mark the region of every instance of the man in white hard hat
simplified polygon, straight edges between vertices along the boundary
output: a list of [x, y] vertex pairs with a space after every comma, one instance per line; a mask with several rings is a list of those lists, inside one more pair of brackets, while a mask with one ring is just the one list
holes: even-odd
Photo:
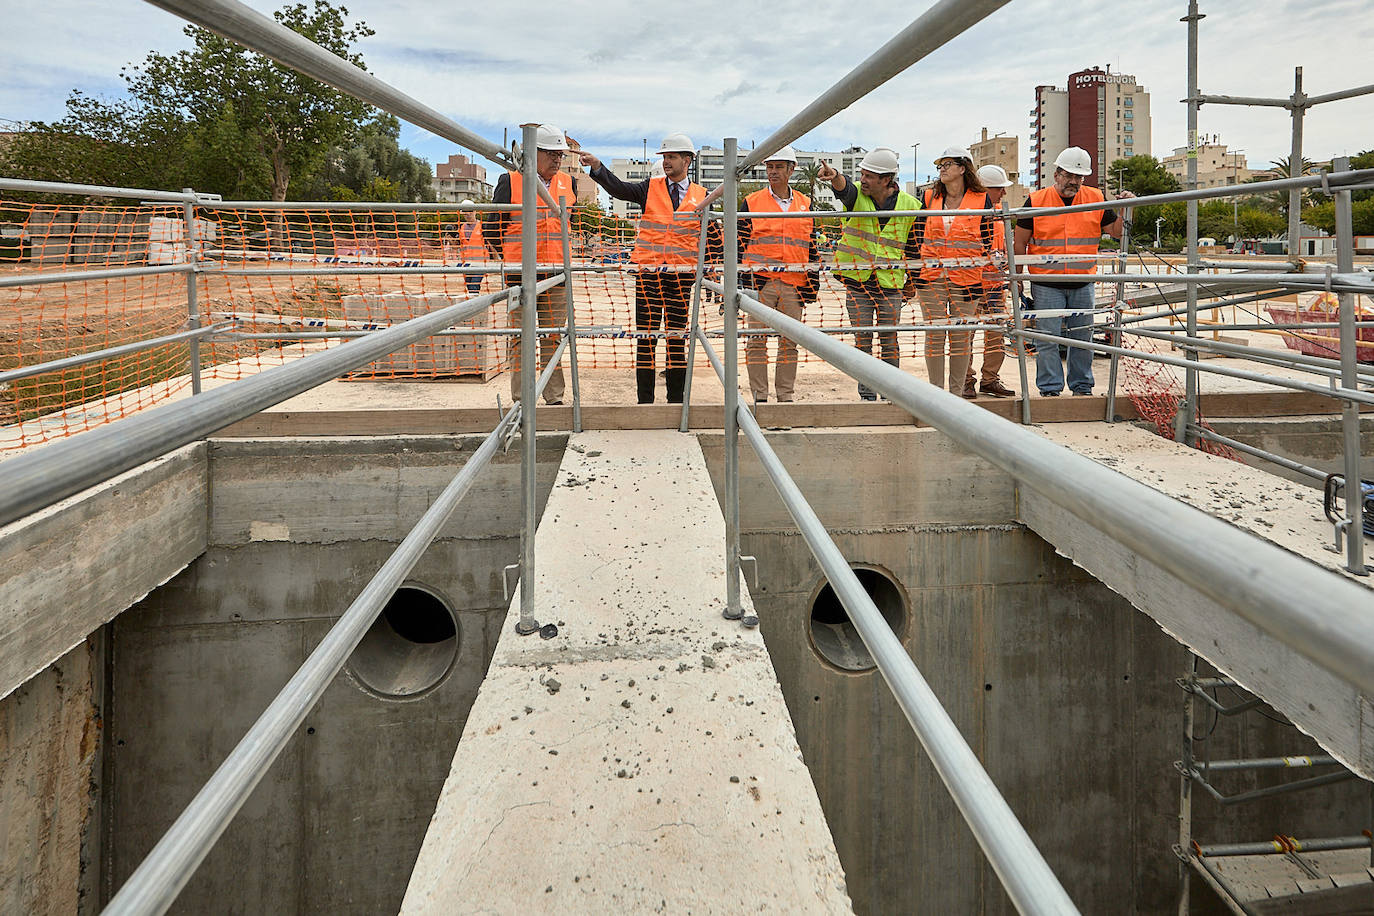
[[[643, 210], [630, 260], [636, 264], [635, 327], [639, 332], [656, 332], [661, 326], [669, 335], [665, 342], [665, 385], [667, 402], [682, 403], [687, 371], [685, 353], [690, 291], [693, 285], [701, 222], [696, 210], [707, 191], [688, 177], [696, 149], [688, 135], [678, 132], [666, 136], [659, 145], [664, 175], [629, 183], [612, 174], [596, 156], [583, 150], [579, 158], [592, 179], [613, 197], [639, 205]], [[635, 362], [637, 403], [654, 403], [655, 393], [656, 338], [648, 336], [636, 339]]]
[[[867, 153], [861, 162], [858, 187], [826, 162], [818, 172], [819, 179], [828, 181], [846, 211], [861, 214], [843, 219], [843, 233], [836, 247], [836, 264], [854, 266], [836, 271], [846, 289], [846, 305], [851, 323], [858, 328], [898, 324], [909, 275], [903, 268], [881, 267], [875, 262], [919, 258], [920, 240], [914, 229], [914, 216], [877, 216], [880, 211], [914, 211], [922, 208], [918, 200], [899, 189], [896, 178], [900, 163], [894, 149], [879, 147]], [[881, 359], [895, 366], [900, 364], [897, 332], [880, 332]], [[872, 332], [855, 332], [855, 345], [866, 352], [872, 353]], [[861, 400], [876, 400], [876, 393], [861, 383], [857, 386]]]
[[[1088, 277], [1095, 273], [1099, 242], [1103, 234], [1120, 239], [1123, 223], [1114, 210], [1105, 209], [1018, 219], [1015, 235], [1015, 254], [1062, 256], [1047, 263], [1028, 263], [1027, 270], [1033, 274], [1070, 274], [1068, 279], [1047, 278], [1029, 283], [1035, 310], [1068, 311], [1061, 315], [1033, 315], [1037, 332], [1090, 342], [1094, 298], [1093, 283]], [[1052, 185], [1033, 192], [1023, 206], [1034, 208], [1050, 208], [1104, 202], [1103, 192], [1083, 182], [1093, 171], [1090, 154], [1078, 147], [1068, 147], [1056, 158]], [[1037, 387], [1042, 396], [1059, 397], [1066, 383], [1058, 342], [1037, 340]], [[1069, 343], [1067, 384], [1073, 395], [1086, 396], [1093, 392], [1092, 351]], [[1130, 191], [1121, 191], [1119, 198], [1135, 197]]]
[[[576, 203], [576, 193], [570, 175], [560, 170], [562, 160], [570, 147], [563, 129], [543, 123], [537, 129], [536, 175], [562, 207]], [[485, 225], [486, 242], [513, 271], [517, 271], [522, 258], [522, 221], [517, 214], [499, 213]], [[561, 218], [551, 212], [541, 197], [537, 196], [536, 261], [542, 265], [563, 263]], [[539, 295], [537, 302], [537, 326], [563, 328], [566, 324], [566, 289], [556, 286]], [[522, 203], [522, 177], [519, 172], [509, 171], [498, 178], [492, 203]], [[513, 400], [520, 400], [520, 341], [516, 335], [510, 339], [511, 392]], [[562, 370], [557, 368], [543, 389], [546, 404], [561, 405], [565, 386]], [[539, 371], [543, 369], [557, 349], [558, 337], [539, 337]], [[521, 328], [521, 307], [509, 310], [510, 327]], [[519, 272], [509, 272], [504, 275], [507, 286], [520, 284]], [[536, 278], [543, 281], [561, 270], [539, 270]]]
[[[805, 269], [818, 261], [812, 218], [775, 219], [739, 219], [738, 242], [742, 263], [741, 286], [752, 286], [759, 301], [800, 322], [804, 303], [816, 301], [818, 275]], [[792, 189], [789, 182], [798, 162], [794, 148], [787, 145], [764, 160], [768, 186], [747, 196], [740, 207], [740, 213], [809, 212], [812, 203], [806, 195]], [[752, 396], [756, 403], [768, 401], [768, 335], [749, 335], [746, 344], [746, 365]], [[778, 335], [774, 390], [778, 402], [793, 402], [797, 364], [797, 346], [789, 338]], [[750, 318], [750, 329], [766, 329], [766, 325]]]
[[[995, 264], [985, 269], [982, 282], [983, 296], [980, 306], [980, 313], [998, 316], [1005, 314], [1004, 301], [1006, 286], [1003, 274], [1005, 263], [1005, 236], [1002, 220], [994, 219], [986, 222], [991, 228], [991, 246]], [[1016, 393], [1000, 380], [1000, 369], [1005, 359], [1004, 336], [1000, 330], [984, 330], [983, 335], [983, 358], [979, 388], [981, 393], [995, 397], [1014, 397]], [[1008, 187], [1012, 184], [1005, 170], [998, 165], [990, 164], [977, 169], [977, 175], [986, 190], [988, 207], [993, 208], [999, 207]], [[970, 360], [964, 393], [967, 398], [973, 395], [975, 386], [975, 374]]]

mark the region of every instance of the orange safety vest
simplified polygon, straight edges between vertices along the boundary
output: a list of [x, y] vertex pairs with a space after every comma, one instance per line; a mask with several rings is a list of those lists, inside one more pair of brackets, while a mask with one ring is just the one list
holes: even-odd
[[[924, 219], [924, 233], [920, 254], [923, 259], [946, 258], [983, 258], [990, 246], [983, 238], [983, 217], [953, 217], [947, 229], [945, 217], [934, 216]], [[934, 280], [945, 278], [952, 284], [964, 287], [982, 285], [984, 267], [941, 267], [932, 265], [921, 268], [921, 280]], [[966, 192], [957, 209], [987, 209], [987, 194], [982, 192]], [[935, 207], [933, 200], [933, 189], [926, 189], [924, 197], [924, 208], [949, 209], [943, 206]]]
[[[988, 265], [983, 268], [982, 284], [985, 289], [989, 290], [1004, 287], [1007, 281], [1005, 264], [1000, 268], [994, 265]], [[992, 226], [992, 237], [991, 248], [992, 252], [1000, 252], [1005, 256], [1006, 250], [1004, 222], [999, 218], [991, 219]], [[988, 208], [993, 208], [990, 204]]]
[[[813, 219], [753, 219], [750, 239], [742, 260], [743, 265], [772, 266], [808, 263]], [[768, 187], [747, 196], [746, 201], [750, 212], [797, 212], [810, 210], [811, 200], [803, 194], [793, 191], [787, 211], [782, 211]], [[801, 287], [807, 283], [806, 271], [770, 272], [757, 274], [760, 279], [778, 279], [790, 285]]]
[[[550, 214], [548, 206], [540, 196], [536, 196], [536, 204], [541, 213], [536, 222], [536, 262], [562, 264], [563, 256], [561, 222], [559, 216]], [[503, 235], [503, 260], [507, 262], [519, 262], [522, 258], [521, 236], [522, 221], [517, 214], [510, 214], [511, 218], [506, 224]], [[559, 170], [547, 185], [554, 200], [564, 207], [576, 202], [576, 194], [570, 175]], [[522, 176], [515, 172], [508, 172], [510, 183], [511, 203], [521, 203], [523, 187]]]
[[459, 224], [460, 255], [463, 261], [483, 260], [486, 254], [481, 232], [482, 228], [480, 222], [464, 222]]
[[[1027, 250], [1028, 254], [1070, 254], [1097, 255], [1102, 234], [1102, 210], [1034, 217], [1032, 235]], [[1096, 260], [1069, 261], [1059, 263], [1026, 265], [1030, 273], [1067, 273], [1092, 274], [1096, 272]], [[1053, 186], [1032, 192], [1029, 203], [1033, 207], [1065, 207], [1062, 196]], [[1099, 189], [1083, 185], [1072, 201], [1074, 205], [1103, 202], [1105, 198]]]
[[680, 202], [675, 215], [668, 190], [666, 177], [657, 177], [650, 180], [643, 216], [638, 223], [636, 245], [630, 256], [634, 263], [648, 266], [695, 264], [697, 260], [698, 240], [700, 232], [700, 220], [693, 211], [705, 198], [707, 190], [695, 183], [690, 183], [686, 195]]

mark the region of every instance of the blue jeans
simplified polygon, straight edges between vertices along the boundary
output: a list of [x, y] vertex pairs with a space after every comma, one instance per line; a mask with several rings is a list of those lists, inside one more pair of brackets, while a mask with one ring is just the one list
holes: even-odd
[[[1035, 317], [1035, 329], [1042, 333], [1090, 342], [1094, 296], [1093, 283], [1074, 289], [1048, 284], [1031, 283], [1031, 296], [1037, 309], [1078, 309], [1085, 314], [1057, 317]], [[1041, 394], [1061, 391], [1065, 386], [1064, 366], [1059, 353], [1059, 343], [1036, 339], [1035, 343], [1037, 362], [1036, 385]], [[1094, 384], [1091, 350], [1070, 345], [1067, 354], [1068, 386], [1075, 393], [1090, 394]], [[1036, 316], [1036, 311], [1029, 311], [1029, 316]]]

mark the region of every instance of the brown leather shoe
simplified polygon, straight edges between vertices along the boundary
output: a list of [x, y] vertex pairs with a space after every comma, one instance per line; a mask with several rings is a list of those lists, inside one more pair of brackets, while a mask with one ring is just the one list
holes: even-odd
[[981, 393], [995, 397], [1004, 398], [1016, 397], [1016, 392], [1006, 386], [999, 379], [991, 382], [985, 382], [981, 384]]
[[965, 399], [974, 399], [977, 397], [977, 393], [975, 383], [972, 379], [967, 379], [962, 395]]

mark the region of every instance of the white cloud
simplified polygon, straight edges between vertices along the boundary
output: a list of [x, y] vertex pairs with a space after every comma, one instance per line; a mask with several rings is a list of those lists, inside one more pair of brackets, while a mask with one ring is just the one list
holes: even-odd
[[[799, 111], [911, 21], [913, 10], [897, 0], [871, 0], [860, 19], [842, 5], [791, 9], [701, 0], [670, 20], [632, 0], [551, 3], [511, 0], [498, 4], [437, 4], [415, 0], [349, 0], [348, 9], [378, 32], [360, 46], [372, 73], [497, 142], [523, 120], [553, 121], [603, 156], [635, 154], [670, 130], [684, 129], [699, 143], [719, 146], [724, 135], [736, 135], [746, 149]], [[908, 175], [912, 143], [920, 142], [920, 174], [929, 173], [931, 156], [945, 145], [969, 143], [982, 127], [1022, 136], [1023, 159], [1028, 154], [1028, 116], [1036, 83], [1063, 84], [1068, 73], [1096, 64], [1133, 74], [1151, 91], [1155, 155], [1184, 144], [1185, 4], [1131, 0], [1110, 4], [1081, 0], [1016, 0], [801, 139], [797, 145], [812, 148], [888, 145], [898, 149]], [[1374, 81], [1366, 50], [1374, 36], [1367, 0], [1286, 0], [1258, 5], [1240, 0], [1203, 0], [1200, 87], [1211, 94], [1283, 96], [1291, 92], [1292, 66], [1304, 65], [1306, 90], [1318, 94]], [[107, 93], [118, 89], [118, 69], [154, 50], [168, 52], [187, 45], [177, 18], [136, 0], [99, 4], [46, 0], [7, 25], [5, 55], [11, 74], [0, 80], [0, 118], [49, 120], [59, 116], [71, 89]], [[1199, 129], [1245, 151], [1256, 165], [1287, 154], [1289, 123], [1283, 110], [1205, 106]], [[1315, 159], [1374, 147], [1374, 97], [1333, 103], [1310, 111], [1305, 124], [1307, 154]], [[401, 136], [418, 154], [441, 162], [456, 146], [409, 126]], [[249, 0], [254, 8], [268, 13], [280, 3]]]

